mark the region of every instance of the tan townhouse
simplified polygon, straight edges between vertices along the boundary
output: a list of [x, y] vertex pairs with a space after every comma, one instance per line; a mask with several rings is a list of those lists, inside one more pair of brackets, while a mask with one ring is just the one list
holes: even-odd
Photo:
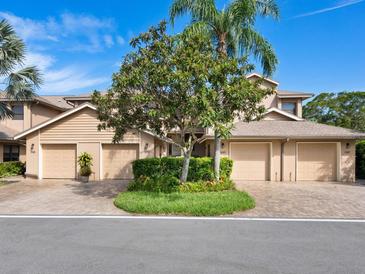
[[[165, 143], [151, 133], [134, 131], [129, 132], [119, 144], [112, 143], [113, 132], [109, 130], [97, 131], [98, 122], [96, 109], [90, 102], [90, 94], [64, 97], [56, 96], [43, 96], [27, 102], [9, 102], [15, 113], [14, 119], [1, 122], [0, 161], [17, 160], [26, 161], [26, 176], [41, 178], [78, 178], [77, 156], [83, 152], [89, 152], [94, 157], [92, 180], [117, 179], [128, 179], [132, 177], [131, 163], [134, 159], [149, 157], [159, 157], [167, 155], [177, 156], [181, 153], [175, 147]], [[237, 121], [230, 138], [222, 143], [222, 154], [233, 159], [234, 163], [232, 178], [236, 180], [269, 181], [338, 181], [351, 182], [355, 181], [355, 146], [356, 140], [365, 138], [365, 134], [347, 129], [324, 125], [304, 120], [302, 116], [302, 102], [311, 97], [310, 93], [283, 91], [278, 88], [278, 83], [270, 79], [264, 79], [263, 86], [275, 88], [275, 93], [264, 100], [267, 111], [262, 120], [248, 123]], [[214, 151], [213, 140], [213, 132], [209, 129], [202, 129], [201, 133], [205, 141], [195, 146], [193, 156], [212, 156]], [[259, 79], [261, 75], [252, 74], [247, 77], [253, 80]]]

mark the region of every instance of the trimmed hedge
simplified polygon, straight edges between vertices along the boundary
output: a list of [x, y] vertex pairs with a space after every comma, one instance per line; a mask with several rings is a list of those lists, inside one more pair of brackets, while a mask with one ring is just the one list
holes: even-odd
[[12, 176], [21, 175], [25, 173], [25, 164], [21, 162], [2, 162], [4, 163], [0, 163], [0, 178], [2, 178]]
[[365, 141], [360, 141], [356, 146], [356, 177], [360, 179], [365, 179]]
[[[148, 177], [159, 177], [163, 175], [167, 175], [172, 176], [179, 179], [181, 173], [183, 162], [183, 157], [163, 157], [161, 158], [152, 158], [140, 159], [133, 162], [133, 170], [134, 178], [140, 178], [141, 176]], [[213, 159], [209, 157], [205, 157], [197, 158], [192, 157], [190, 161], [188, 177], [188, 181], [192, 182], [203, 181], [210, 181], [214, 179], [213, 164]], [[232, 171], [233, 162], [230, 158], [221, 158], [221, 177], [229, 179]]]
[[164, 175], [160, 176], [154, 177], [141, 176], [138, 178], [131, 181], [128, 185], [127, 190], [130, 191], [137, 191], [158, 192], [169, 193], [178, 191], [179, 189], [178, 187], [180, 183], [179, 179], [173, 176], [169, 175]]
[[189, 182], [179, 185], [179, 192], [191, 193], [202, 192], [214, 192], [230, 190], [235, 190], [235, 185], [233, 181], [229, 179], [225, 179], [218, 182], [212, 181]]

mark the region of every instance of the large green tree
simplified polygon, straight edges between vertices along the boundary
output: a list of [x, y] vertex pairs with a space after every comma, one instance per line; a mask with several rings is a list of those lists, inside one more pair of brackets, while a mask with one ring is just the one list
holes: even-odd
[[[182, 183], [186, 181], [192, 149], [195, 144], [203, 139], [195, 132], [200, 127], [211, 127], [217, 119], [225, 119], [226, 123], [233, 122], [231, 113], [243, 114], [245, 119], [252, 119], [259, 116], [264, 110], [258, 104], [266, 94], [257, 83], [252, 83], [244, 77], [249, 67], [245, 61], [232, 58], [216, 58], [215, 52], [206, 37], [198, 35], [192, 36], [181, 35], [175, 36], [166, 35], [166, 23], [162, 22], [158, 27], [153, 27], [147, 32], [140, 35], [131, 41], [131, 45], [135, 50], [124, 57], [120, 71], [113, 76], [113, 83], [111, 88], [105, 96], [95, 92], [93, 99], [98, 108], [99, 118], [101, 120], [100, 129], [111, 128], [115, 130], [114, 142], [120, 141], [128, 130], [134, 129], [151, 131], [167, 142], [176, 145], [182, 152], [184, 158], [182, 172], [180, 178]], [[226, 111], [218, 113], [218, 98], [217, 87], [224, 86]], [[179, 138], [169, 138], [171, 132], [176, 132]]]
[[307, 119], [320, 123], [343, 127], [361, 131], [365, 131], [365, 92], [359, 92], [322, 93], [318, 95], [303, 107], [303, 116]]
[[[279, 10], [274, 0], [233, 0], [222, 10], [218, 9], [214, 0], [174, 0], [170, 10], [170, 19], [173, 24], [176, 18], [185, 14], [191, 15], [191, 25], [187, 27], [186, 32], [191, 33], [199, 33], [208, 35], [217, 52], [219, 57], [224, 57], [228, 55], [235, 56], [253, 56], [260, 62], [265, 75], [269, 75], [273, 73], [278, 62], [274, 52], [269, 42], [259, 33], [255, 29], [256, 16], [272, 17], [276, 19], [279, 17]], [[219, 172], [221, 142], [222, 132], [219, 130], [226, 127], [223, 123], [215, 128], [215, 143], [214, 166], [216, 177], [218, 180]], [[221, 108], [224, 108], [223, 104], [224, 100], [222, 91], [220, 97]]]
[[[0, 80], [1, 78], [4, 86], [3, 91], [4, 92], [2, 96], [6, 99], [15, 101], [29, 99], [35, 97], [35, 91], [42, 82], [41, 76], [39, 71], [35, 66], [23, 67], [25, 56], [25, 44], [16, 34], [13, 28], [5, 19], [0, 22]], [[12, 117], [13, 113], [9, 107], [5, 102], [0, 102], [0, 119], [4, 119], [8, 117]]]

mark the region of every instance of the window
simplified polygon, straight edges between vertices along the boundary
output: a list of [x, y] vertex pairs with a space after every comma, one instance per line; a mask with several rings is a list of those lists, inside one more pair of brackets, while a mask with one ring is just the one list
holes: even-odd
[[19, 161], [19, 146], [17, 145], [4, 145], [3, 150], [3, 160], [4, 162], [13, 161]]
[[24, 116], [23, 105], [14, 105], [12, 108], [13, 116], [13, 120], [23, 120]]
[[284, 102], [282, 105], [282, 110], [284, 110], [285, 111], [296, 115], [296, 103], [294, 102]]

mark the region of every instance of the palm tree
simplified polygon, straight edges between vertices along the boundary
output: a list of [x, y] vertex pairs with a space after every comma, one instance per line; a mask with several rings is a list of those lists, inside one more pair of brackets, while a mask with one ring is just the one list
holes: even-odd
[[[188, 14], [191, 16], [191, 24], [186, 28], [185, 32], [199, 32], [208, 35], [215, 46], [219, 56], [247, 56], [251, 55], [259, 61], [263, 70], [263, 74], [267, 76], [273, 73], [278, 62], [274, 52], [269, 42], [260, 34], [254, 28], [255, 22], [257, 16], [272, 17], [275, 19], [279, 19], [279, 10], [274, 0], [234, 0], [224, 9], [218, 10], [214, 0], [175, 0], [170, 8], [170, 20], [173, 25], [176, 17]], [[219, 132], [215, 130], [215, 139], [214, 170], [217, 181], [219, 179], [220, 161], [221, 139]], [[219, 98], [221, 102], [224, 98]]]
[[[16, 34], [11, 25], [5, 20], [0, 20], [0, 79], [3, 81], [4, 89], [0, 96], [4, 99], [17, 101], [22, 100], [26, 100], [36, 97], [35, 90], [39, 87], [42, 82], [41, 76], [39, 71], [35, 66], [27, 67], [23, 67], [25, 56], [25, 44]], [[13, 113], [9, 107], [5, 102], [0, 102], [0, 120], [3, 119], [12, 117]]]

